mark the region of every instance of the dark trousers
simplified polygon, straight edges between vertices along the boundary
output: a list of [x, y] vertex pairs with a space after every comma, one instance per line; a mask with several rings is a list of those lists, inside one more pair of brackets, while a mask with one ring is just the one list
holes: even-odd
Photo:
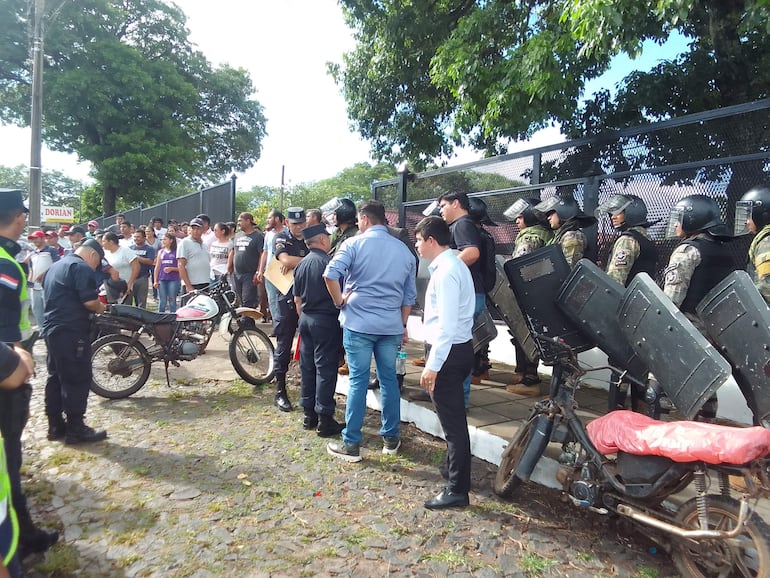
[[516, 363], [515, 372], [529, 376], [538, 376], [538, 363], [530, 360], [529, 359], [521, 346], [514, 339], [515, 355]]
[[447, 445], [446, 463], [448, 472], [448, 490], [457, 493], [466, 493], [470, 492], [471, 472], [471, 450], [465, 408], [463, 382], [470, 372], [474, 362], [474, 354], [471, 340], [465, 343], [453, 345], [443, 367], [438, 373], [432, 397], [433, 404], [444, 432]]
[[273, 326], [276, 339], [276, 346], [274, 354], [274, 363], [276, 376], [286, 376], [291, 358], [293, 341], [298, 325], [298, 318], [294, 304], [293, 297], [289, 297], [279, 294], [278, 299], [277, 317], [273, 315]]
[[336, 387], [338, 359], [342, 349], [342, 332], [336, 315], [308, 314], [303, 312], [299, 320], [300, 348], [301, 394], [300, 404], [303, 408], [313, 410], [320, 415], [333, 415], [335, 410], [334, 392]]
[[239, 273], [235, 272], [233, 276], [234, 289], [243, 307], [257, 308], [259, 303], [258, 294], [258, 289], [253, 282], [254, 272], [248, 273]]
[[22, 464], [22, 434], [28, 420], [32, 388], [31, 384], [26, 384], [14, 390], [0, 390], [0, 430], [2, 434], [9, 478], [11, 487], [11, 500], [16, 511], [22, 513], [27, 511], [26, 499], [22, 489], [20, 471]]
[[58, 419], [64, 413], [69, 420], [81, 420], [85, 414], [92, 379], [91, 344], [87, 336], [74, 336], [68, 332], [57, 332], [46, 336], [48, 378], [45, 388], [45, 402], [46, 414], [49, 418]]

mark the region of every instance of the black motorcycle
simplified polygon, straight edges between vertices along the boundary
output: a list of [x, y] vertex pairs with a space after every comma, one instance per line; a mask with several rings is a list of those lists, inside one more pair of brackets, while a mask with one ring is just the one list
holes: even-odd
[[113, 399], [128, 397], [143, 387], [148, 380], [152, 363], [164, 361], [167, 384], [169, 384], [168, 366], [195, 359], [204, 352], [213, 334], [217, 330], [229, 340], [228, 352], [232, 364], [239, 376], [249, 383], [257, 385], [271, 381], [274, 375], [273, 345], [268, 336], [257, 327], [255, 321], [261, 318], [261, 313], [254, 308], [236, 307], [236, 296], [229, 286], [226, 277], [222, 276], [206, 288], [194, 291], [182, 297], [190, 300], [175, 313], [156, 313], [137, 307], [125, 305], [112, 305], [107, 312], [96, 317], [96, 325], [101, 336], [92, 343], [93, 377], [90, 390], [101, 396]]

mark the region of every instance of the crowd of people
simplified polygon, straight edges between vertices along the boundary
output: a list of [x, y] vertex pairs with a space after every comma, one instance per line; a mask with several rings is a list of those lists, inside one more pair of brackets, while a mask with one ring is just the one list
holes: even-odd
[[[1, 190], [0, 195], [0, 343], [0, 409], [4, 454], [0, 456], [1, 504], [9, 504], [0, 514], [0, 537], [7, 535], [8, 520], [16, 516], [21, 552], [43, 551], [57, 541], [58, 533], [34, 525], [20, 484], [21, 436], [29, 413], [31, 360], [27, 352], [35, 338], [30, 311], [47, 346], [45, 401], [49, 440], [75, 444], [103, 441], [108, 433], [91, 428], [84, 422], [91, 375], [89, 328], [91, 314], [105, 311], [105, 303], [121, 301], [145, 307], [151, 294], [161, 312], [175, 312], [181, 294], [204, 287], [219, 276], [228, 275], [242, 305], [262, 309], [264, 321], [271, 321], [275, 338], [275, 404], [280, 411], [293, 411], [286, 384], [295, 336], [299, 332], [300, 401], [304, 428], [326, 438], [341, 437], [327, 444], [327, 453], [350, 462], [361, 461], [362, 430], [373, 358], [380, 390], [382, 453], [397, 454], [400, 448], [400, 390], [396, 372], [397, 352], [408, 340], [407, 321], [416, 302], [418, 255], [427, 260], [430, 277], [423, 307], [425, 353], [417, 398], [433, 402], [447, 442], [446, 460], [440, 469], [447, 482], [440, 494], [424, 502], [429, 509], [467, 506], [470, 486], [470, 446], [466, 416], [472, 378], [483, 378], [485, 357], [472, 348], [472, 327], [485, 306], [490, 264], [496, 255], [485, 225], [492, 224], [483, 201], [458, 191], [444, 192], [415, 228], [416, 244], [405, 230], [388, 225], [383, 203], [372, 199], [357, 206], [349, 199], [334, 199], [319, 209], [292, 208], [270, 211], [263, 232], [250, 212], [242, 212], [234, 223], [214, 223], [204, 213], [182, 223], [153, 218], [147, 226], [134, 226], [121, 215], [104, 231], [95, 220], [81, 226], [32, 231], [23, 242], [27, 213], [20, 190]], [[672, 208], [667, 233], [680, 239], [665, 268], [663, 288], [674, 304], [697, 324], [696, 305], [706, 293], [736, 268], [727, 245], [735, 233], [754, 232], [748, 267], [761, 294], [770, 302], [770, 188], [760, 186], [747, 192], [736, 207], [736, 231], [728, 231], [715, 200], [704, 195], [687, 195]], [[586, 254], [590, 241], [582, 229], [607, 217], [618, 234], [606, 263], [608, 276], [625, 286], [641, 271], [654, 275], [659, 265], [644, 201], [638, 196], [617, 193], [601, 204], [592, 217], [584, 214], [573, 197], [519, 199], [504, 213], [518, 228], [512, 259], [549, 245], [558, 245], [571, 268]], [[508, 390], [523, 395], [540, 395], [537, 363], [516, 347], [516, 375]], [[350, 374], [344, 423], [336, 420], [334, 395], [338, 371]], [[4, 563], [18, 576], [18, 558], [1, 551]]]

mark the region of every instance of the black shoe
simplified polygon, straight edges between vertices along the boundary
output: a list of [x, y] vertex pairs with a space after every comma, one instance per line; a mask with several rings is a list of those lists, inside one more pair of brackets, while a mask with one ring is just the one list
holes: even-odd
[[34, 553], [42, 553], [46, 551], [58, 542], [59, 536], [59, 532], [55, 530], [48, 530], [36, 527], [33, 527], [31, 532], [20, 533], [19, 540], [22, 558]]
[[407, 397], [411, 401], [432, 401], [429, 393], [425, 389], [420, 388], [420, 389], [410, 392]]
[[90, 443], [102, 441], [107, 438], [107, 432], [103, 430], [96, 430], [82, 423], [74, 425], [68, 424], [64, 440], [66, 444], [71, 444]]
[[307, 430], [311, 430], [315, 429], [318, 425], [319, 421], [319, 416], [315, 412], [311, 410], [305, 409], [303, 421], [303, 429]]
[[465, 507], [469, 505], [469, 497], [467, 493], [454, 493], [445, 488], [444, 490], [435, 497], [425, 502], [424, 506], [429, 509], [442, 509], [454, 507]]
[[375, 390], [380, 388], [380, 383], [377, 377], [373, 377], [369, 382], [368, 385], [368, 389], [371, 390]]
[[275, 397], [275, 405], [282, 411], [287, 412], [291, 412], [293, 409], [293, 407], [285, 392], [278, 392]]
[[62, 424], [49, 425], [47, 433], [47, 440], [52, 441], [60, 441], [65, 439], [66, 433], [66, 423], [60, 423]]
[[319, 424], [317, 430], [317, 436], [324, 438], [335, 437], [341, 434], [347, 424], [338, 422], [330, 415], [321, 415]]

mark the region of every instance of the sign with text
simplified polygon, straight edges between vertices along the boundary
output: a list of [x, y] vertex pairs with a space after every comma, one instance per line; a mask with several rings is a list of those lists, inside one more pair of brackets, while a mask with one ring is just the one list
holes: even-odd
[[48, 223], [74, 223], [74, 208], [68, 207], [46, 206], [42, 206], [41, 217], [41, 221]]

